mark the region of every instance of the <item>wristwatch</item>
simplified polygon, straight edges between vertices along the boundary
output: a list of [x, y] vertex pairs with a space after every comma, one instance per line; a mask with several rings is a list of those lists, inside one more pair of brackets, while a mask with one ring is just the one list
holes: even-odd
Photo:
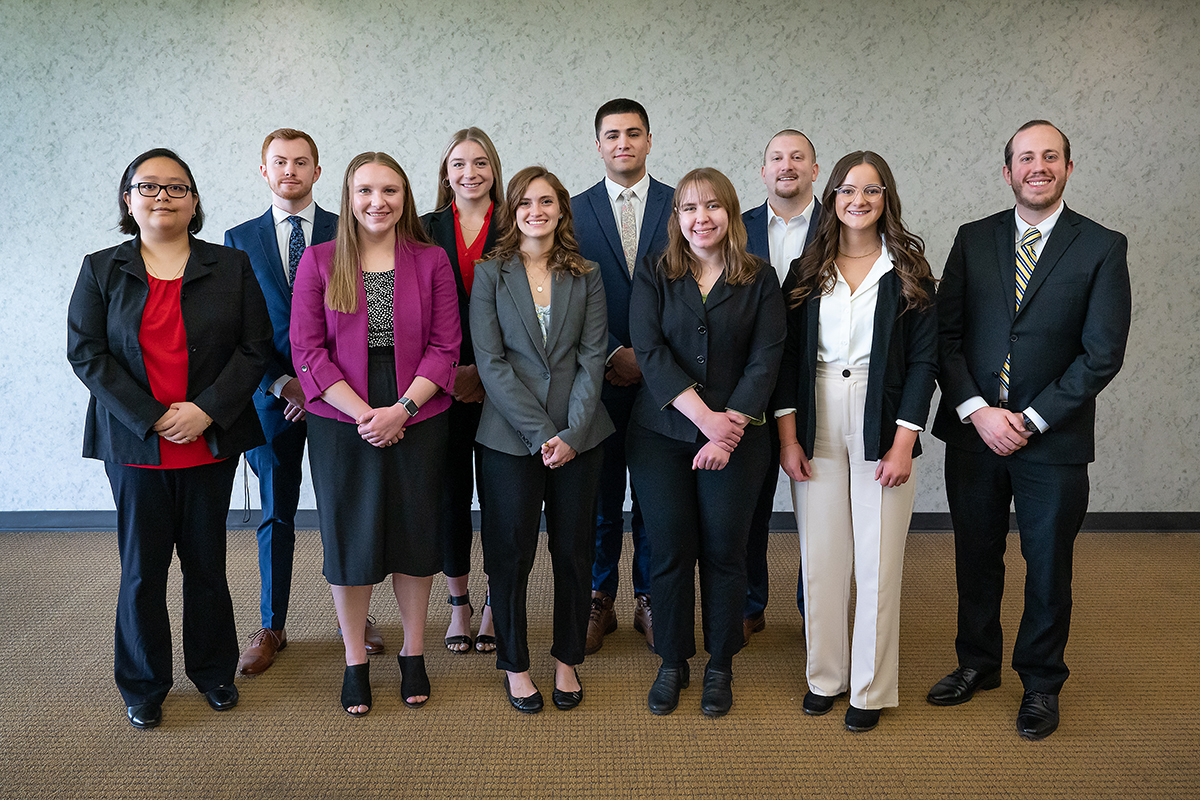
[[1023, 413], [1022, 416], [1025, 430], [1032, 434], [1040, 433], [1040, 429], [1032, 419], [1027, 414]]
[[398, 403], [405, 408], [410, 418], [415, 416], [418, 412], [419, 408], [417, 404], [406, 396], [399, 399]]

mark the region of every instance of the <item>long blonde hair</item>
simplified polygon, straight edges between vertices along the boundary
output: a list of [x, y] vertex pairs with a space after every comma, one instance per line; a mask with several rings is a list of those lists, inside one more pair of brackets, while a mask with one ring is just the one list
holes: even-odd
[[710, 188], [715, 198], [728, 215], [728, 231], [722, 246], [725, 264], [724, 277], [726, 284], [733, 286], [751, 284], [764, 262], [747, 252], [747, 232], [741, 217], [740, 206], [735, 189], [727, 177], [714, 168], [701, 168], [693, 170], [682, 178], [675, 190], [668, 227], [669, 243], [659, 261], [659, 267], [668, 279], [677, 280], [689, 274], [698, 280], [702, 274], [701, 265], [681, 231], [679, 219], [679, 206], [686, 193], [693, 191], [699, 193], [702, 187]]
[[493, 176], [493, 183], [489, 191], [494, 210], [500, 208], [504, 201], [504, 186], [500, 158], [490, 138], [480, 129], [473, 126], [456, 131], [444, 151], [439, 166], [438, 185], [435, 210], [440, 211], [449, 207], [455, 196], [453, 190], [448, 181], [448, 160], [453, 150], [460, 144], [466, 141], [474, 142], [482, 148], [491, 165]]
[[344, 178], [334, 255], [325, 294], [325, 305], [332, 310], [347, 313], [357, 313], [359, 290], [361, 285], [360, 248], [357, 220], [352, 209], [352, 180], [357, 170], [368, 163], [378, 164], [393, 170], [401, 179], [405, 195], [402, 213], [394, 228], [400, 245], [416, 243], [432, 244], [420, 223], [408, 176], [394, 158], [382, 152], [368, 151], [355, 156], [347, 167]]

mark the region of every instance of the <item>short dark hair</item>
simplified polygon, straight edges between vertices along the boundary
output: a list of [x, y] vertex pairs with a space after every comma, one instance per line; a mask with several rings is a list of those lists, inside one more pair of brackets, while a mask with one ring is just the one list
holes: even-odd
[[1071, 160], [1071, 150], [1070, 143], [1067, 136], [1055, 124], [1043, 119], [1035, 119], [1027, 122], [1021, 126], [1017, 130], [1005, 145], [1004, 154], [1005, 165], [1011, 170], [1011, 162], [1013, 154], [1013, 142], [1016, 135], [1030, 128], [1038, 126], [1048, 126], [1053, 128], [1061, 135], [1063, 142], [1063, 152], [1064, 160], [1069, 164]]
[[265, 164], [267, 152], [271, 143], [276, 139], [291, 140], [303, 139], [309, 144], [313, 159], [314, 166], [319, 166], [319, 157], [317, 145], [310, 135], [302, 131], [291, 128], [279, 128], [267, 135], [263, 143], [261, 153], [262, 163]]
[[782, 136], [798, 136], [805, 139], [809, 146], [813, 156], [813, 161], [815, 164], [817, 160], [815, 150], [815, 146], [807, 135], [800, 131], [795, 129], [783, 129], [773, 135], [764, 149], [763, 162], [765, 166], [766, 154], [775, 138]]
[[645, 108], [639, 102], [626, 98], [616, 98], [605, 103], [598, 109], [595, 119], [595, 129], [597, 141], [599, 140], [602, 122], [605, 117], [617, 114], [636, 113], [641, 119], [647, 134], [650, 134], [650, 126]]
[[129, 210], [125, 197], [131, 189], [132, 180], [140, 166], [150, 159], [162, 157], [175, 161], [185, 172], [197, 201], [195, 213], [189, 224], [188, 233], [195, 234], [201, 230], [204, 220], [204, 214], [197, 186], [189, 166], [172, 150], [165, 148], [154, 148], [139, 155], [128, 165], [121, 179], [118, 193], [119, 219], [118, 228], [123, 234], [136, 235], [141, 231]]

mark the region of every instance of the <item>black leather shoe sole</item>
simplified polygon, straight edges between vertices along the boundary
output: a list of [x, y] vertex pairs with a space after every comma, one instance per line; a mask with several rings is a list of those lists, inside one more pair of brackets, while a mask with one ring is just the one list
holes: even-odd
[[161, 703], [145, 703], [127, 707], [127, 717], [131, 725], [140, 729], [149, 729], [157, 727], [162, 721]]
[[976, 692], [995, 689], [1001, 685], [1001, 675], [999, 671], [985, 675], [972, 670], [969, 678], [963, 675], [964, 670], [960, 668], [934, 685], [927, 695], [927, 703], [938, 706], [952, 706], [965, 703], [972, 699]]

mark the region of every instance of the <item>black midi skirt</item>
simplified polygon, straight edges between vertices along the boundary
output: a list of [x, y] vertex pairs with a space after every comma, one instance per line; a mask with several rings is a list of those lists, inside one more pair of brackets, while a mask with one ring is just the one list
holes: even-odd
[[[361, 439], [355, 424], [308, 414], [309, 456], [324, 550], [323, 574], [330, 585], [375, 585], [394, 572], [426, 578], [442, 570], [442, 551], [435, 499], [442, 493], [449, 437], [447, 415], [443, 413], [405, 428], [403, 440], [392, 446], [378, 448]], [[398, 399], [393, 349], [370, 348], [367, 402], [374, 408], [394, 404]]]

